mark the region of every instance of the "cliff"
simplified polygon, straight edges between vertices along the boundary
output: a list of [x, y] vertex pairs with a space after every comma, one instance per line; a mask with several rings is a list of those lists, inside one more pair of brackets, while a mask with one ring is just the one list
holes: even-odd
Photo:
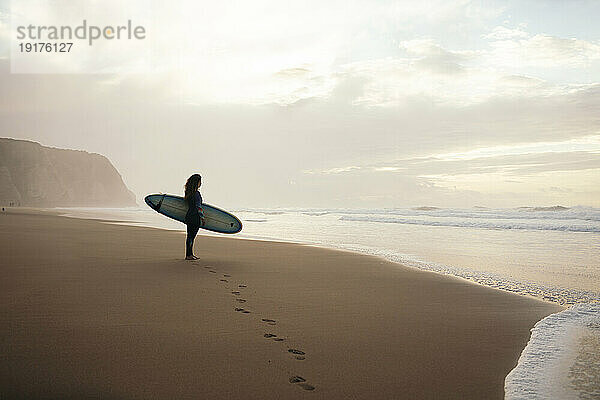
[[119, 207], [136, 205], [135, 196], [125, 185], [120, 174], [106, 157], [98, 154], [81, 151], [52, 148], [43, 146], [35, 142], [4, 138], [0, 138], [0, 205], [6, 206], [11, 204], [25, 206], [43, 207], [66, 206]]

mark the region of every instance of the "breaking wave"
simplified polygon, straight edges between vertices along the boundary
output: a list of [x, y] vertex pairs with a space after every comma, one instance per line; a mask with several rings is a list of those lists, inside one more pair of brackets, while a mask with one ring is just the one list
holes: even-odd
[[398, 210], [391, 210], [385, 213], [380, 212], [358, 213], [354, 214], [339, 212], [341, 221], [351, 221], [385, 223], [474, 228], [494, 229], [541, 230], [600, 233], [600, 212], [586, 209], [573, 211], [569, 210], [560, 212], [554, 211], [520, 211], [516, 210], [504, 211], [489, 211], [441, 210], [432, 211], [425, 213], [421, 211], [409, 210], [403, 212]]

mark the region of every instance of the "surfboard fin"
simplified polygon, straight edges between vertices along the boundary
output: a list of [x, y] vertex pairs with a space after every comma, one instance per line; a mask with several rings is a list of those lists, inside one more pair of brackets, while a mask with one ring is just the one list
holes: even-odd
[[166, 195], [167, 194], [163, 194], [162, 198], [160, 200], [156, 206], [155, 209], [157, 211], [159, 211], [162, 205], [164, 199]]

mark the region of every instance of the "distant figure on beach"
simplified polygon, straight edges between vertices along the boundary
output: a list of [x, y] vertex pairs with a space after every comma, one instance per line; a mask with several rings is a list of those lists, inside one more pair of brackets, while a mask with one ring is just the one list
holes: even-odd
[[198, 174], [194, 174], [189, 177], [185, 185], [185, 200], [188, 205], [188, 210], [185, 218], [185, 222], [187, 226], [186, 249], [186, 260], [194, 260], [199, 259], [193, 253], [193, 248], [194, 240], [201, 225], [204, 225], [205, 221], [204, 214], [202, 208], [202, 197], [199, 191], [201, 184], [201, 176]]

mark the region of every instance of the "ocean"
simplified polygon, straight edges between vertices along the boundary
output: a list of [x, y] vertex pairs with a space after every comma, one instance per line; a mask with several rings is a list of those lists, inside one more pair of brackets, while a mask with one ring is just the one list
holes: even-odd
[[[427, 207], [383, 209], [311, 209], [291, 208], [230, 210], [242, 220], [244, 228], [237, 238], [294, 242], [359, 252], [378, 256], [412, 267], [467, 279], [475, 283], [563, 305], [567, 309], [539, 321], [532, 330], [532, 336], [517, 365], [507, 376], [505, 382], [506, 399], [600, 399], [600, 209], [588, 207], [556, 207], [494, 209], [481, 207], [465, 209]], [[120, 223], [184, 231], [184, 225], [143, 208], [108, 209], [82, 208], [59, 209], [67, 216], [106, 219]]]

